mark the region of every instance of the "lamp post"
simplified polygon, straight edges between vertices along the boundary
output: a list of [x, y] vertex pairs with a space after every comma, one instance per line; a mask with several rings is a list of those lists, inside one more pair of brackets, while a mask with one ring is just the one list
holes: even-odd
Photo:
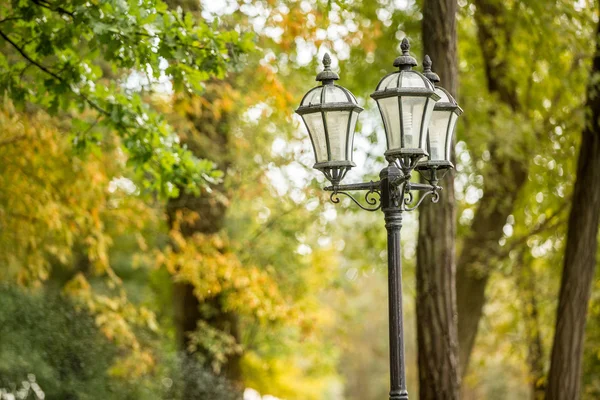
[[[386, 135], [387, 149], [384, 155], [389, 164], [379, 172], [380, 181], [342, 185], [341, 181], [352, 167], [356, 166], [352, 160], [354, 131], [358, 115], [362, 110], [353, 94], [346, 89], [333, 83], [340, 77], [330, 69], [331, 60], [327, 53], [323, 59], [324, 70], [318, 74], [316, 80], [322, 84], [312, 89], [305, 95], [296, 111], [302, 118], [310, 135], [316, 160], [314, 168], [322, 171], [331, 184], [323, 189], [331, 192], [330, 198], [333, 203], [340, 203], [339, 195], [346, 195], [361, 208], [370, 211], [382, 210], [387, 232], [390, 371], [390, 400], [407, 400], [403, 328], [400, 232], [404, 211], [414, 211], [429, 195], [433, 202], [438, 202], [441, 188], [437, 183], [453, 165], [450, 160], [452, 138], [458, 116], [463, 112], [448, 91], [434, 84], [439, 83], [439, 77], [431, 71], [431, 61], [427, 55], [424, 61], [424, 74], [411, 69], [418, 64], [409, 53], [410, 46], [406, 37], [401, 44], [402, 54], [393, 63], [398, 70], [387, 75], [380, 81], [371, 97], [376, 101], [382, 118]], [[411, 183], [412, 170], [417, 170], [427, 183]], [[354, 198], [348, 191], [366, 191], [364, 198], [366, 205]], [[420, 199], [414, 200], [414, 191], [421, 193]]]

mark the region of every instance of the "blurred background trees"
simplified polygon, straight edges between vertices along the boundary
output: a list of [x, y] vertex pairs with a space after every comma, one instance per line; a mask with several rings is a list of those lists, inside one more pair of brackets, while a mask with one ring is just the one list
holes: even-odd
[[[356, 140], [357, 165], [349, 180], [373, 179], [383, 163], [383, 131], [368, 96], [395, 59], [401, 38], [409, 36], [417, 59], [429, 54], [444, 86], [454, 92], [465, 113], [457, 132], [456, 171], [442, 183], [446, 188], [444, 201], [407, 218], [404, 234], [408, 375], [411, 397], [450, 398], [472, 399], [545, 398], [600, 397], [600, 284], [597, 276], [598, 142], [594, 68], [598, 5], [591, 1], [426, 0], [422, 1], [153, 1], [13, 1], [0, 5], [0, 89], [3, 94], [0, 120], [0, 388], [16, 388], [32, 374], [48, 398], [239, 399], [245, 387], [287, 399], [378, 399], [387, 397], [387, 347], [385, 235], [380, 216], [358, 212], [347, 202], [334, 207], [320, 190], [323, 178], [310, 169], [311, 149], [302, 127], [291, 113], [313, 81], [322, 53], [329, 51], [344, 83], [365, 107]], [[430, 368], [432, 354], [447, 363]], [[567, 375], [568, 389], [553, 387]]]

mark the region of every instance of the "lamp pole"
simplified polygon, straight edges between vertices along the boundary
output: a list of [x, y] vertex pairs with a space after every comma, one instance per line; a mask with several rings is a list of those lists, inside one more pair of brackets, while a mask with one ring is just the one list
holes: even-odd
[[[437, 185], [437, 172], [426, 176], [433, 184], [410, 183], [411, 173], [418, 161], [418, 157], [406, 157], [400, 162], [392, 161], [380, 173], [380, 180], [375, 182], [328, 186], [323, 189], [332, 192], [331, 198], [334, 203], [340, 202], [339, 195], [347, 196], [362, 208], [369, 211], [376, 211], [380, 209], [383, 213], [387, 235], [388, 285], [389, 341], [389, 355], [390, 385], [389, 400], [408, 400], [406, 380], [405, 354], [403, 321], [402, 288], [401, 230], [404, 211], [413, 211], [431, 194], [433, 202], [437, 202], [439, 198], [439, 192], [442, 188]], [[368, 205], [376, 205], [373, 207], [364, 206], [347, 192], [352, 190], [366, 190], [365, 201]], [[418, 201], [414, 202], [412, 191], [423, 192]], [[374, 194], [379, 195], [379, 201], [369, 196]]]
[[382, 208], [385, 218], [385, 225], [387, 232], [388, 282], [389, 341], [390, 357], [390, 391], [389, 396], [390, 400], [408, 400], [406, 381], [404, 346], [402, 290], [402, 271], [401, 248], [402, 209], [397, 205], [398, 191], [402, 191], [404, 187], [395, 187], [389, 182], [396, 182], [402, 178], [402, 172], [396, 167], [392, 165], [382, 170], [380, 175], [382, 191]]
[[[438, 201], [441, 188], [437, 183], [452, 166], [450, 159], [452, 137], [458, 116], [463, 112], [450, 94], [442, 88], [434, 85], [440, 79], [431, 70], [431, 60], [426, 55], [424, 75], [411, 69], [418, 64], [409, 54], [409, 40], [404, 39], [401, 46], [403, 54], [393, 62], [400, 69], [384, 77], [371, 97], [376, 100], [384, 123], [388, 150], [384, 153], [389, 165], [380, 171], [380, 181], [344, 185], [340, 183], [350, 169], [356, 165], [352, 160], [354, 131], [358, 115], [362, 110], [353, 94], [346, 89], [333, 83], [340, 78], [331, 68], [331, 59], [327, 53], [323, 59], [324, 69], [316, 78], [323, 84], [310, 90], [301, 101], [301, 105], [296, 111], [302, 118], [309, 132], [316, 159], [315, 168], [321, 171], [332, 184], [323, 189], [331, 192], [330, 198], [333, 203], [340, 203], [340, 195], [346, 196], [365, 211], [383, 211], [387, 236], [390, 388], [389, 400], [408, 400], [405, 365], [402, 296], [401, 232], [403, 212], [415, 210], [429, 196], [434, 203]], [[417, 170], [427, 183], [411, 183], [411, 172]], [[363, 202], [358, 200], [348, 191], [366, 191]], [[416, 201], [413, 192], [421, 193]]]

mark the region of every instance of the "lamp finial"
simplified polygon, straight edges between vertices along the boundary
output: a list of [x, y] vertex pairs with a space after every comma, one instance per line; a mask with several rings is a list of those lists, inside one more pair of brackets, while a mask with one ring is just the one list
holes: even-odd
[[323, 85], [333, 84], [333, 80], [339, 80], [339, 75], [331, 70], [331, 58], [328, 52], [323, 57], [322, 62], [325, 69], [317, 75], [316, 80], [322, 82]]
[[424, 72], [423, 70], [423, 75], [429, 79], [433, 84], [440, 82], [440, 78], [439, 77], [436, 73], [432, 71], [431, 66], [432, 68], [432, 63], [431, 58], [427, 55], [425, 55], [423, 62]]
[[411, 56], [409, 52], [410, 48], [410, 44], [408, 38], [405, 37], [402, 41], [401, 44], [402, 55], [396, 58], [393, 65], [401, 70], [411, 70], [413, 66], [417, 66], [418, 64], [415, 58]]
[[322, 62], [325, 68], [330, 68], [331, 64], [331, 58], [329, 54], [330, 53], [325, 53], [323, 57], [323, 58]]
[[408, 37], [404, 37], [401, 43], [401, 49], [403, 53], [403, 55], [409, 55], [410, 44], [408, 39], [406, 38]]

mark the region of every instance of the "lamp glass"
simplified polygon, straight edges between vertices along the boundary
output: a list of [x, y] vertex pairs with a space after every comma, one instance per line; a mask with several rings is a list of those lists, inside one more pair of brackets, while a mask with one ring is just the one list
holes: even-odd
[[308, 92], [304, 98], [301, 103], [301, 106], [308, 106], [320, 104], [323, 87], [317, 87]]
[[401, 146], [400, 112], [397, 97], [388, 97], [379, 99], [377, 101], [384, 124], [387, 141], [388, 149], [397, 148]]
[[355, 111], [354, 110], [351, 114], [349, 130], [349, 139], [350, 143], [348, 143], [347, 150], [348, 151], [347, 158], [351, 161], [353, 161], [354, 139], [354, 134], [359, 113]]
[[450, 161], [452, 149], [452, 138], [454, 134], [455, 129], [458, 118], [458, 114], [454, 112], [452, 112], [450, 116], [450, 121], [448, 127], [446, 138], [445, 151], [445, 156], [447, 161]]
[[405, 71], [401, 74], [402, 76], [401, 87], [406, 88], [426, 88], [430, 89], [430, 86], [426, 80], [424, 80], [422, 75], [415, 71]]
[[344, 103], [348, 102], [348, 98], [345, 92], [338, 87], [333, 85], [324, 86], [325, 91], [324, 96], [323, 103]]
[[327, 142], [325, 134], [325, 129], [321, 112], [317, 112], [313, 113], [309, 113], [302, 115], [304, 121], [310, 136], [313, 146], [317, 163], [328, 161]]
[[[434, 110], [429, 127], [429, 147], [428, 151], [429, 155], [429, 160], [436, 161], [445, 160], [447, 152], [446, 149], [446, 140], [449, 122], [451, 119], [451, 114], [455, 114], [449, 110], [439, 110], [441, 111]], [[456, 121], [455, 117], [454, 121]]]
[[348, 125], [350, 122], [350, 111], [329, 111], [324, 113], [326, 122], [327, 132], [329, 139], [330, 153], [330, 160], [343, 160], [350, 159], [347, 154], [348, 134]]
[[402, 133], [403, 135], [402, 148], [419, 148], [420, 147], [421, 126], [423, 122], [423, 116], [427, 99], [428, 98], [423, 97], [410, 96], [401, 98], [402, 106], [402, 115], [401, 119], [402, 123]]

